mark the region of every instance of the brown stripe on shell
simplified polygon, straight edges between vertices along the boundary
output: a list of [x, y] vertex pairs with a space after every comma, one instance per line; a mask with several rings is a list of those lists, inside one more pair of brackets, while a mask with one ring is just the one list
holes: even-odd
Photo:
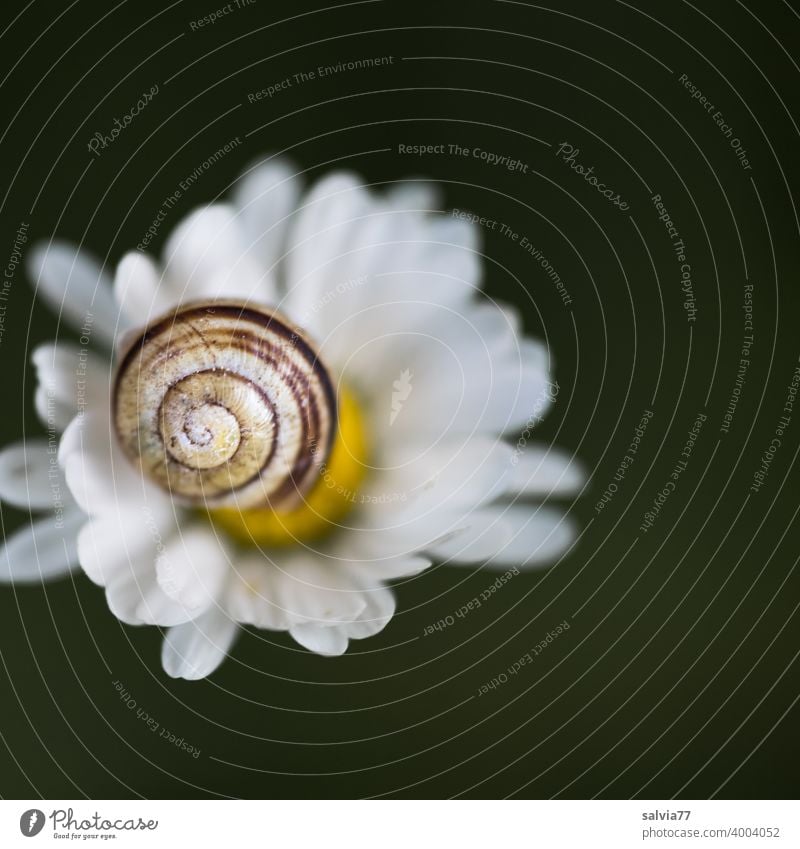
[[221, 505], [291, 507], [312, 487], [332, 448], [337, 426], [337, 408], [333, 381], [312, 345], [280, 315], [248, 305], [230, 301], [189, 304], [153, 322], [131, 343], [121, 359], [112, 394], [112, 413], [119, 442], [127, 456], [176, 498], [187, 503]]

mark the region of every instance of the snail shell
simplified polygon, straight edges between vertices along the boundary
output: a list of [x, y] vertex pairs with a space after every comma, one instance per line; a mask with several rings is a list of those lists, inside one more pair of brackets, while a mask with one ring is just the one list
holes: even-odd
[[171, 314], [150, 324], [129, 347], [118, 368], [112, 399], [114, 427], [125, 454], [150, 477], [184, 503], [220, 506], [291, 508], [311, 489], [331, 450], [336, 427], [336, 397], [330, 375], [307, 340], [276, 313], [235, 301], [186, 304]]

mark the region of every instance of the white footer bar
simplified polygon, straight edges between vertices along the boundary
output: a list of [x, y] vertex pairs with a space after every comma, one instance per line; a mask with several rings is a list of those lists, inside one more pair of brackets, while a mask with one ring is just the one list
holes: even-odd
[[26, 801], [0, 801], [0, 847], [81, 844], [187, 849], [194, 847], [290, 847], [294, 849], [354, 849], [369, 846], [378, 849], [496, 849], [570, 847], [582, 849], [623, 849], [635, 846], [727, 847], [788, 849], [800, 846], [800, 805], [794, 801], [387, 801]]

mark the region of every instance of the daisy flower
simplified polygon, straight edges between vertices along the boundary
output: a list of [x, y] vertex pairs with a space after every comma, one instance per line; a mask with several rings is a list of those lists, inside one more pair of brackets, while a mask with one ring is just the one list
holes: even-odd
[[483, 294], [477, 226], [456, 216], [438, 213], [436, 193], [425, 183], [407, 181], [377, 192], [349, 173], [335, 172], [302, 191], [300, 178], [286, 162], [272, 159], [253, 166], [236, 184], [230, 200], [198, 208], [175, 226], [158, 263], [140, 248], [123, 257], [112, 279], [86, 252], [56, 241], [29, 251], [29, 272], [39, 295], [79, 332], [74, 341], [42, 345], [31, 355], [38, 383], [35, 400], [47, 437], [26, 439], [0, 452], [0, 500], [32, 512], [31, 521], [7, 539], [0, 560], [1, 579], [23, 583], [60, 577], [79, 566], [105, 593], [109, 609], [122, 623], [163, 627], [162, 665], [169, 676], [196, 679], [209, 675], [227, 655], [241, 625], [289, 633], [301, 646], [323, 655], [341, 655], [351, 641], [382, 631], [396, 610], [390, 582], [418, 574], [435, 562], [507, 569], [551, 563], [572, 543], [575, 529], [562, 510], [543, 502], [578, 491], [583, 475], [563, 452], [527, 443], [531, 430], [557, 395], [546, 348], [523, 335], [518, 314]]

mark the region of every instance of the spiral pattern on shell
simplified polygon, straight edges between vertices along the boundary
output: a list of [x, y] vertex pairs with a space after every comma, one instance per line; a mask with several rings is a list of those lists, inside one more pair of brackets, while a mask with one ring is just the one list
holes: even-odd
[[112, 404], [115, 429], [124, 452], [144, 473], [185, 503], [216, 507], [223, 506], [288, 508], [297, 504], [313, 485], [330, 452], [336, 428], [336, 398], [330, 376], [310, 343], [278, 314], [240, 303], [227, 301], [187, 305], [148, 326], [124, 354], [116, 374]]

